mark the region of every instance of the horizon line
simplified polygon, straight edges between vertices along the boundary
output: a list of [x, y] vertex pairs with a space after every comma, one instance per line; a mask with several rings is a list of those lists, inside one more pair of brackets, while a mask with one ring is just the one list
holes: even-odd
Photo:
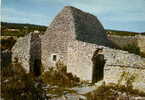
[[[50, 24], [47, 25], [41, 24], [28, 23], [23, 23], [17, 22], [13, 22], [1, 21], [2, 24], [2, 22], [5, 23], [18, 24], [25, 24], [36, 25], [48, 27]], [[134, 31], [124, 30], [112, 29], [113, 28], [110, 29], [104, 28], [104, 30], [108, 30], [117, 31], [129, 32], [136, 33], [144, 33], [145, 31], [141, 32]], [[103, 27], [104, 27], [104, 26], [103, 25]]]

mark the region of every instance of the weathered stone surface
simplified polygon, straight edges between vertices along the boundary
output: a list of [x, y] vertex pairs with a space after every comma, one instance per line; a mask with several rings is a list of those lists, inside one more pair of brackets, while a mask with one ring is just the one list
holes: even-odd
[[142, 69], [140, 68], [144, 69], [145, 67], [145, 58], [143, 58], [137, 55], [130, 53], [126, 52], [128, 51], [116, 50], [118, 49], [114, 50], [116, 49], [106, 48], [105, 46], [103, 53], [107, 61], [106, 64], [108, 66], [114, 66], [127, 67], [134, 68], [138, 68]]
[[137, 37], [136, 35], [138, 46], [139, 47], [141, 52], [145, 54], [145, 36], [139, 35]]
[[50, 25], [45, 33], [41, 38], [42, 42], [42, 64], [48, 68], [48, 66], [54, 66], [55, 64], [56, 63], [52, 61], [52, 55], [55, 54], [57, 55], [58, 59], [64, 60], [65, 64], [67, 64], [68, 60], [67, 62], [68, 57], [67, 54], [68, 50], [67, 50], [69, 42], [71, 43], [72, 42], [76, 40], [97, 44], [103, 45], [110, 46], [112, 45], [109, 40], [108, 40], [103, 27], [96, 17], [80, 10], [76, 8], [67, 6], [58, 14]]
[[108, 40], [103, 27], [95, 16], [91, 15], [76, 8], [67, 6], [58, 14], [48, 28], [44, 35], [40, 36], [38, 34], [34, 34], [32, 33], [28, 35], [23, 38], [18, 39], [17, 43], [15, 45], [12, 50], [13, 52], [13, 60], [16, 56], [17, 57], [19, 62], [21, 62], [25, 69], [29, 72], [31, 68], [29, 67], [34, 66], [35, 68], [34, 63], [35, 59], [41, 59], [45, 71], [49, 69], [50, 67], [55, 66], [56, 62], [60, 60], [64, 62], [67, 66], [67, 72], [70, 72], [79, 77], [80, 77], [81, 80], [85, 80], [92, 81], [93, 77], [94, 70], [93, 69], [93, 64], [91, 60], [92, 57], [96, 49], [102, 47], [103, 49], [103, 54], [106, 60], [106, 63], [104, 69], [104, 80], [108, 82], [109, 81], [116, 81], [119, 79], [120, 75], [124, 69], [125, 68], [129, 69], [134, 72], [134, 71], [139, 73], [137, 74], [140, 74], [139, 79], [142, 83], [140, 83], [143, 88], [144, 87], [145, 81], [144, 82], [145, 76], [144, 72], [145, 66], [145, 58], [141, 58], [141, 57], [134, 54], [128, 53], [128, 52], [110, 48], [113, 44]]
[[139, 47], [140, 48], [140, 52], [143, 53], [145, 53], [145, 36], [141, 35], [131, 36], [124, 36], [112, 35], [108, 35], [108, 39], [110, 40], [119, 47], [122, 48], [123, 48], [129, 45], [135, 45]]
[[15, 61], [17, 57], [18, 62], [21, 63], [24, 68], [25, 68], [26, 72], [30, 72], [31, 68], [31, 66], [33, 66], [35, 58], [36, 59], [41, 59], [41, 42], [39, 36], [40, 35], [35, 33], [31, 33], [29, 34], [24, 37], [19, 38], [16, 43], [12, 49], [12, 61]]
[[[106, 62], [104, 70], [105, 70], [104, 76], [107, 72], [105, 71], [109, 71], [109, 69], [114, 69], [118, 67], [126, 67], [138, 69], [145, 69], [145, 59], [140, 57], [140, 56], [126, 52], [127, 51], [115, 50], [110, 48], [97, 45], [83, 42], [77, 41], [74, 42], [71, 42], [68, 47], [68, 57], [69, 55], [68, 62], [68, 66], [67, 68], [68, 72], [73, 72], [71, 73], [75, 74], [81, 78], [81, 79], [86, 80], [91, 80], [92, 78], [92, 74], [93, 72], [92, 67], [93, 65], [91, 59], [95, 50], [99, 47], [103, 47], [103, 55], [105, 56]], [[112, 75], [107, 75], [111, 77], [113, 74], [112, 72]]]
[[112, 35], [108, 35], [108, 39], [110, 40], [115, 44], [121, 48], [122, 48], [130, 44], [134, 44], [137, 45], [137, 38], [134, 36], [124, 36]]
[[20, 37], [21, 38], [17, 39], [17, 41], [13, 48], [12, 49], [12, 61], [16, 61], [15, 60], [17, 57], [19, 64], [20, 62], [25, 69], [27, 73], [28, 71], [29, 73], [30, 66], [29, 66], [30, 52], [30, 46], [31, 34], [28, 35], [22, 38]]

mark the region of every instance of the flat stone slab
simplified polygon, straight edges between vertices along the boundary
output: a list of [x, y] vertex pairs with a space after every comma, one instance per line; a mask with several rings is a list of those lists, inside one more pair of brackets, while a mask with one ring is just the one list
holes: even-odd
[[72, 90], [74, 90], [79, 94], [86, 94], [90, 92], [95, 90], [97, 88], [93, 87], [84, 87], [80, 88], [76, 87], [77, 88], [72, 88]]

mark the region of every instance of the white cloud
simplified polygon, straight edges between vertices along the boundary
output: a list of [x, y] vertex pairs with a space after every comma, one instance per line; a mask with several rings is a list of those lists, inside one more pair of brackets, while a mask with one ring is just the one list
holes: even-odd
[[[144, 3], [145, 5], [145, 0], [90, 0], [92, 1], [88, 0], [69, 0], [71, 1], [71, 5], [72, 5], [83, 10], [91, 13], [95, 15], [104, 22], [104, 21], [111, 22], [112, 20], [112, 25], [114, 23], [115, 21], [117, 25], [118, 24], [123, 22], [127, 23], [126, 22], [130, 23], [133, 22], [139, 22], [144, 21], [145, 23], [145, 8]], [[68, 0], [64, 0], [62, 1], [66, 1]]]
[[[145, 0], [29, 0], [35, 4], [37, 8], [38, 5], [41, 5], [43, 10], [45, 10], [46, 11], [42, 12], [35, 10], [36, 9], [26, 12], [27, 11], [23, 12], [18, 10], [20, 9], [16, 8], [17, 9], [12, 8], [8, 8], [2, 9], [2, 19], [9, 20], [16, 20], [22, 22], [26, 22], [39, 24], [43, 24], [48, 25], [48, 23], [50, 23], [58, 11], [65, 5], [69, 5], [74, 6], [81, 9], [82, 10], [93, 14], [99, 18], [104, 25], [105, 26], [108, 28], [112, 27], [110, 28], [116, 27], [113, 25], [122, 25], [122, 23], [125, 23], [127, 25], [131, 25], [127, 23], [135, 23], [141, 27], [139, 23], [142, 22], [144, 22], [145, 24], [145, 8], [144, 3], [145, 5]], [[122, 28], [125, 28], [123, 25]], [[45, 4], [45, 8], [44, 6]], [[34, 11], [36, 12], [33, 12]]]
[[24, 12], [22, 12], [18, 10], [16, 10], [12, 8], [2, 8], [2, 17], [1, 15], [2, 21], [7, 21], [11, 22], [15, 21], [13, 22], [17, 22], [21, 23], [19, 22], [24, 23], [32, 23], [39, 24], [37, 23], [42, 24], [44, 25], [49, 23], [45, 21], [47, 20], [51, 20], [50, 19], [48, 16], [38, 13]]

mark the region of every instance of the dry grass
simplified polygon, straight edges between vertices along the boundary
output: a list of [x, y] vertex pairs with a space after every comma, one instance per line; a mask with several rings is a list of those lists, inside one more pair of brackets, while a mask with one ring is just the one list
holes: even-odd
[[138, 96], [145, 97], [145, 93], [136, 89], [130, 88], [126, 88], [126, 86], [122, 85], [114, 84], [110, 84], [108, 85], [103, 85], [98, 88], [94, 91], [90, 93], [86, 94], [86, 95], [88, 99], [86, 100], [117, 100], [115, 99], [120, 98], [118, 97], [124, 93], [128, 96]]
[[[134, 73], [130, 73], [125, 71], [123, 72], [122, 73], [120, 79], [119, 79], [117, 84], [111, 83], [107, 85], [104, 84], [91, 93], [89, 93], [87, 94], [88, 100], [121, 100], [117, 98], [125, 98], [123, 97], [129, 98], [129, 96], [138, 96], [145, 97], [145, 92], [139, 91], [141, 90], [133, 89], [133, 83], [135, 80], [137, 75]], [[122, 85], [122, 81], [126, 82], [124, 83], [126, 84]], [[123, 95], [124, 93], [125, 95], [125, 96]]]

